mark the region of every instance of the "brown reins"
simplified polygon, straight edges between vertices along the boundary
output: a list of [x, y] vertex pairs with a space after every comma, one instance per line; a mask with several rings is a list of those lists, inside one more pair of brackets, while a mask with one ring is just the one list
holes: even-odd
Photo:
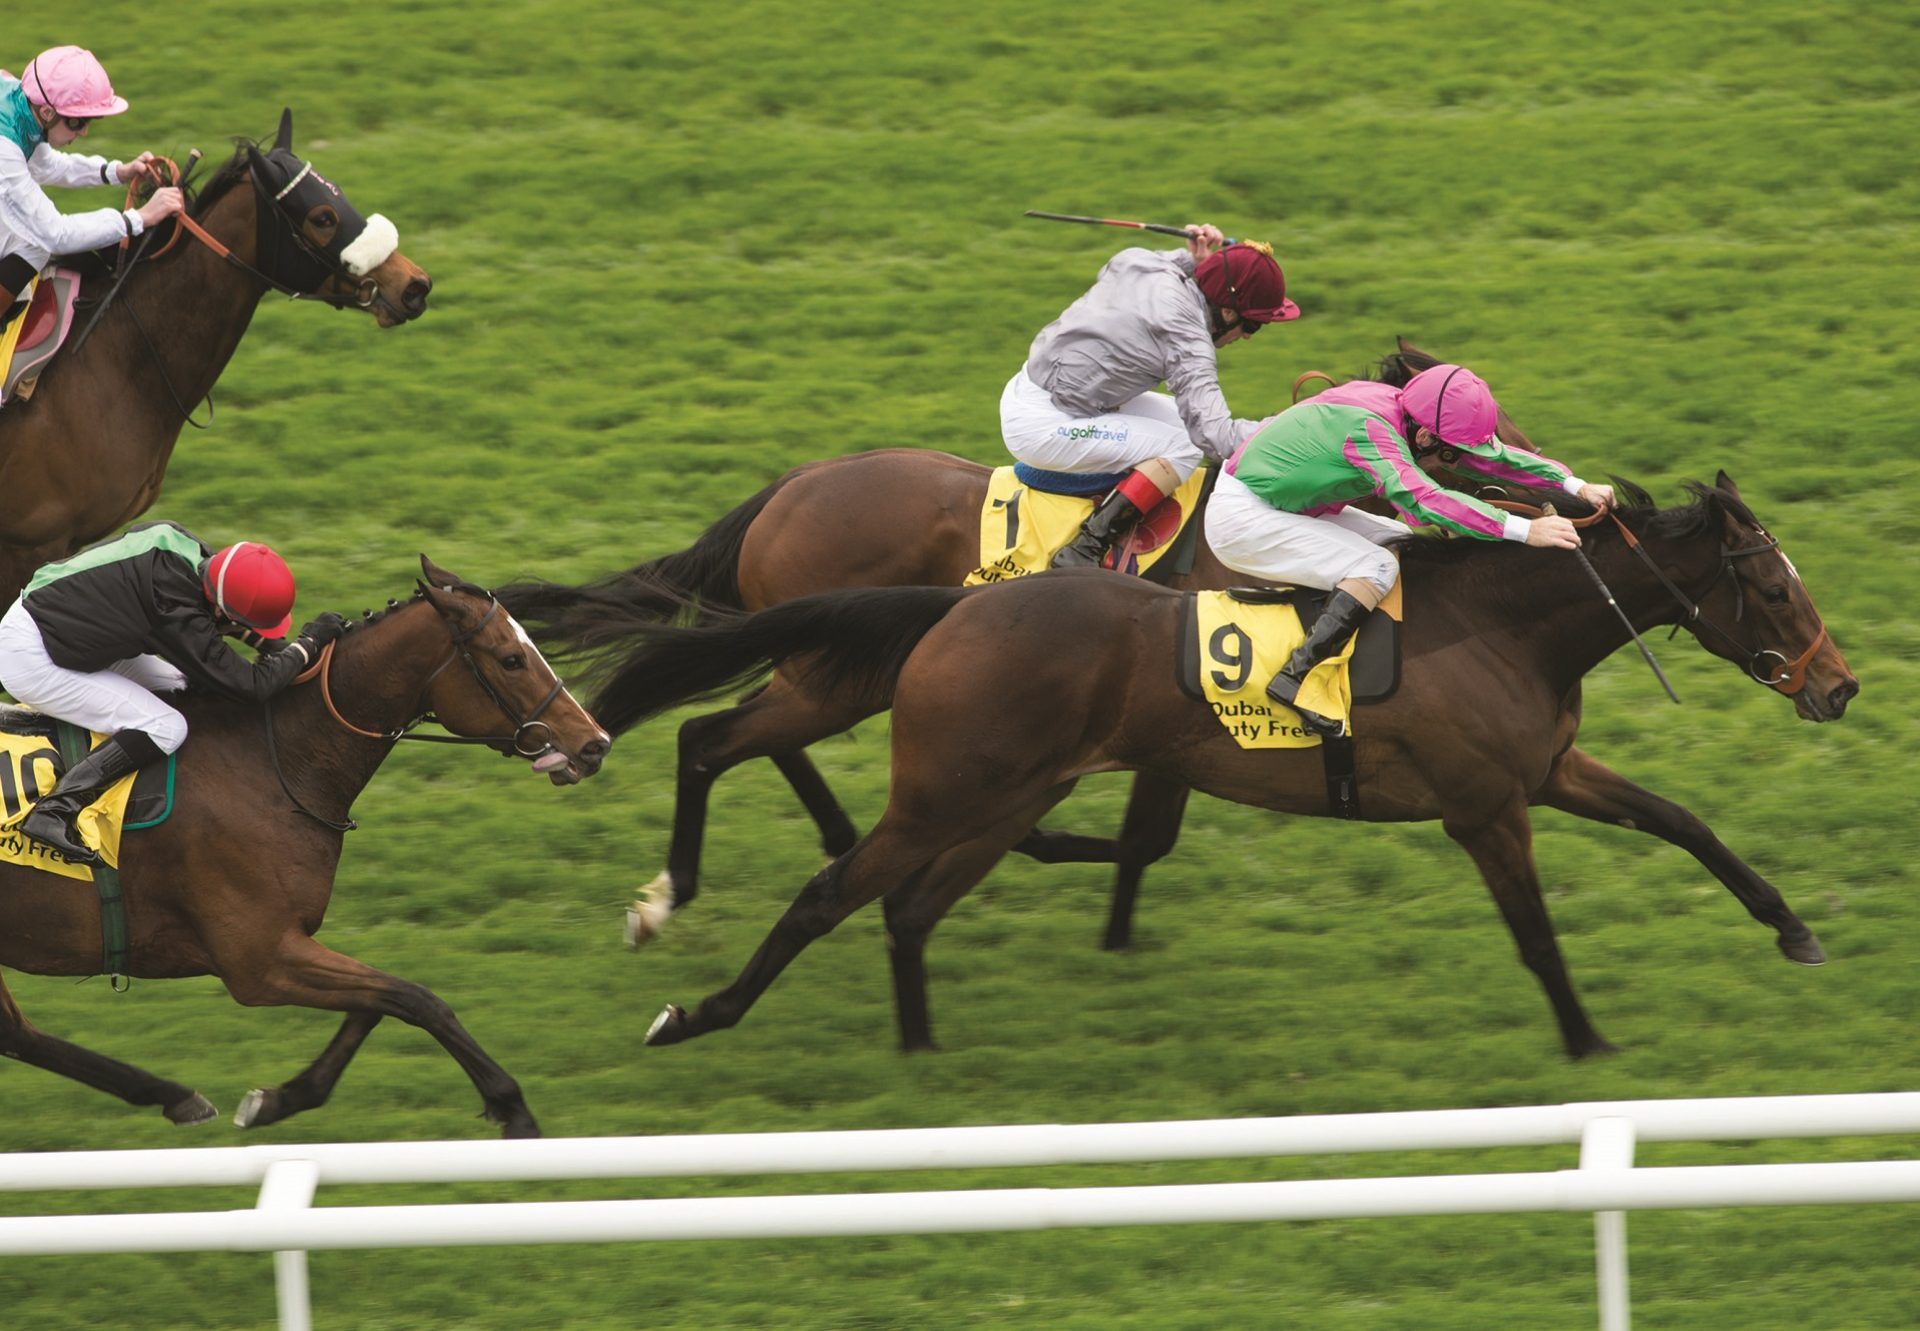
[[[421, 686], [420, 697], [456, 659], [464, 660], [482, 690], [515, 728], [510, 735], [475, 736], [414, 734], [411, 728], [424, 722], [438, 722], [432, 711], [423, 711], [391, 732], [373, 731], [356, 725], [345, 717], [333, 699], [330, 678], [335, 643], [327, 643], [317, 659], [291, 681], [294, 686], [317, 680], [324, 705], [335, 722], [357, 736], [387, 743], [405, 740], [458, 744], [510, 744], [517, 755], [532, 760], [556, 748], [550, 739], [532, 748], [522, 738], [537, 730], [552, 734], [551, 727], [539, 719], [564, 690], [564, 682], [555, 671], [553, 686], [525, 718], [490, 683], [465, 645], [481, 632], [501, 608], [498, 600], [489, 596], [489, 610], [470, 631], [461, 634], [448, 625], [451, 643], [448, 655], [431, 672]], [[270, 760], [283, 790], [298, 811], [341, 833], [358, 828], [351, 817], [336, 822], [308, 809], [290, 787], [278, 759], [272, 719], [272, 707], [270, 699], [263, 704]]]

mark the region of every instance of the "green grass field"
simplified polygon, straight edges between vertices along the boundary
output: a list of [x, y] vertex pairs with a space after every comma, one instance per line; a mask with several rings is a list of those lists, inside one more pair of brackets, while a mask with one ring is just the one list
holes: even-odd
[[[1021, 220], [1026, 207], [1217, 225], [1274, 242], [1306, 317], [1224, 356], [1224, 386], [1241, 415], [1278, 411], [1301, 370], [1358, 371], [1401, 335], [1480, 370], [1535, 441], [1589, 475], [1625, 474], [1668, 502], [1724, 467], [1792, 555], [1864, 687], [1844, 723], [1817, 729], [1686, 639], [1653, 643], [1687, 705], [1672, 708], [1629, 649], [1589, 678], [1584, 748], [1703, 817], [1820, 932], [1832, 964], [1799, 970], [1689, 856], [1645, 837], [1541, 813], [1535, 850], [1576, 983], [1619, 1057], [1572, 1066], [1470, 863], [1435, 827], [1351, 828], [1196, 800], [1178, 850], [1148, 875], [1134, 953], [1100, 953], [1106, 871], [1008, 862], [953, 914], [931, 950], [941, 1055], [898, 1057], [877, 911], [810, 950], [739, 1029], [667, 1051], [641, 1047], [648, 1020], [725, 982], [821, 859], [808, 822], [770, 767], [745, 767], [718, 786], [702, 899], [638, 957], [619, 949], [620, 907], [661, 866], [671, 805], [672, 721], [626, 736], [593, 783], [563, 792], [483, 754], [399, 751], [360, 803], [324, 940], [435, 989], [522, 1083], [548, 1134], [599, 1135], [1350, 1112], [1623, 1098], [1899, 1090], [1916, 1087], [1914, 696], [1920, 639], [1902, 599], [1916, 587], [1914, 295], [1920, 11], [1871, 4], [1327, 5], [1188, 11], [1146, 4], [482, 4], [346, 1], [317, 11], [213, 0], [192, 11], [117, 3], [14, 15], [0, 65], [68, 40], [96, 49], [134, 110], [89, 137], [106, 153], [225, 151], [295, 107], [297, 143], [368, 212], [385, 211], [436, 284], [429, 315], [404, 330], [269, 298], [219, 388], [216, 428], [182, 439], [154, 516], [276, 544], [301, 575], [303, 615], [406, 595], [422, 553], [476, 581], [583, 577], [676, 548], [793, 463], [868, 448], [914, 444], [999, 460], [996, 401], [1031, 338], [1132, 234]], [[792, 1242], [322, 1253], [312, 1263], [317, 1324], [334, 1328], [1562, 1328], [1594, 1325], [1590, 1220], [1572, 1215]], [[1630, 1220], [1636, 1326], [1858, 1329], [1914, 1326], [1920, 1234], [1910, 1207], [1644, 1213]], [[222, 1121], [189, 1131], [28, 1067], [0, 1068], [0, 1152], [488, 1135], [465, 1077], [427, 1036], [388, 1022], [324, 1109], [247, 1137]], [[238, 1009], [212, 979], [133, 986], [6, 975], [38, 1025], [196, 1086], [223, 1109], [308, 1063], [336, 1024], [317, 1012]], [[0, 1263], [0, 1328], [273, 1326], [270, 1263], [257, 1254]], [[1571, 1167], [1570, 1149], [944, 1175], [327, 1191], [322, 1204], [1204, 1181]], [[1645, 1147], [1652, 1164], [1911, 1156], [1913, 1140]], [[884, 806], [888, 732], [879, 721], [815, 754], [863, 825]], [[241, 1192], [0, 1196], [6, 1215], [252, 1204]], [[1099, 833], [1118, 827], [1125, 784], [1092, 779], [1048, 823]]]

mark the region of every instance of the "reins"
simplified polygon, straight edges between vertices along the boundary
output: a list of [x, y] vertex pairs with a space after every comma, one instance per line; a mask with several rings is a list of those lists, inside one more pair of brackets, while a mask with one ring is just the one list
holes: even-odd
[[[184, 233], [193, 237], [223, 261], [290, 299], [320, 301], [336, 308], [369, 308], [378, 296], [378, 283], [370, 276], [353, 281], [354, 295], [349, 297], [328, 293], [300, 291], [245, 262], [183, 210], [172, 217], [177, 227], [155, 251], [147, 253], [157, 232], [144, 231], [136, 247], [129, 236], [118, 242], [120, 257], [112, 283], [69, 348], [69, 356], [80, 351], [139, 263], [159, 259], [171, 251]], [[171, 397], [186, 423], [200, 430], [210, 427], [214, 416], [211, 394], [206, 395], [210, 413], [205, 423], [194, 420], [171, 381], [151, 337], [130, 306], [126, 307]], [[175, 187], [185, 188], [185, 178], [202, 154], [196, 149], [190, 151], [186, 173], [169, 157], [157, 156], [149, 160], [156, 177]], [[310, 244], [295, 224], [275, 207], [274, 211], [297, 246], [328, 269], [337, 281], [345, 271]], [[126, 201], [130, 208], [136, 198], [139, 180], [128, 182]], [[249, 180], [258, 196], [265, 192], [250, 171]]]
[[[456, 660], [464, 660], [482, 690], [514, 727], [512, 734], [479, 736], [415, 734], [412, 728], [426, 722], [441, 724], [431, 711], [423, 711], [392, 731], [369, 730], [347, 720], [332, 696], [330, 675], [336, 643], [324, 645], [317, 660], [291, 682], [295, 686], [318, 680], [322, 700], [331, 719], [356, 736], [390, 744], [402, 740], [472, 745], [511, 744], [515, 754], [532, 759], [554, 748], [550, 741], [531, 748], [522, 738], [537, 730], [552, 735], [551, 727], [539, 719], [564, 690], [564, 681], [555, 673], [553, 686], [525, 717], [491, 685], [466, 645], [484, 629], [501, 608], [497, 599], [490, 598], [489, 609], [472, 629], [462, 634], [448, 626], [451, 641], [449, 653], [422, 682], [419, 695], [423, 698], [442, 673]], [[263, 704], [270, 760], [282, 789], [299, 812], [341, 833], [356, 829], [358, 824], [350, 817], [343, 821], [331, 820], [307, 808], [291, 788], [279, 762], [272, 721], [272, 707], [270, 699]]]
[[[1751, 649], [1704, 614], [1698, 601], [1687, 596], [1650, 556], [1636, 536], [1616, 514], [1609, 510], [1569, 521], [1576, 527], [1589, 527], [1604, 517], [1611, 517], [1627, 546], [1646, 566], [1685, 612], [1682, 623], [1696, 624], [1715, 633], [1738, 654], [1746, 656], [1748, 673], [1754, 681], [1792, 697], [1804, 688], [1804, 675], [1814, 656], [1830, 639], [1824, 620], [1814, 611], [1820, 629], [1807, 649], [1791, 661], [1784, 653], [1771, 648]], [[1778, 540], [1762, 530], [1763, 544], [1736, 549], [1720, 548], [1720, 566], [1707, 586], [1709, 591], [1722, 575], [1732, 575], [1737, 585], [1739, 576], [1734, 559], [1780, 550]], [[1507, 500], [1488, 500], [1495, 507], [1529, 517], [1544, 516], [1552, 510]], [[1781, 663], [1780, 673], [1771, 676], [1762, 674], [1759, 663], [1770, 657]], [[1612, 603], [1613, 598], [1582, 551], [1578, 551], [1590, 574]], [[1666, 680], [1643, 643], [1640, 649], [1664, 685]], [[1744, 616], [1744, 600], [1736, 595], [1736, 623]]]

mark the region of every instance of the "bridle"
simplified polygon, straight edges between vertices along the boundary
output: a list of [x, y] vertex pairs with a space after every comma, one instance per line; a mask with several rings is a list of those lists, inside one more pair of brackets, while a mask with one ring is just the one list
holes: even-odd
[[[1754, 681], [1791, 697], [1803, 690], [1806, 670], [1821, 647], [1831, 642], [1828, 631], [1817, 610], [1813, 611], [1820, 629], [1809, 646], [1794, 659], [1773, 648], [1752, 649], [1703, 613], [1699, 600], [1689, 597], [1655, 562], [1637, 537], [1612, 510], [1570, 520], [1575, 527], [1588, 527], [1609, 516], [1627, 545], [1683, 609], [1683, 618], [1673, 626], [1676, 634], [1683, 625], [1706, 629], [1726, 643], [1737, 657], [1744, 656], [1748, 674]], [[1732, 578], [1735, 591], [1735, 623], [1743, 621], [1745, 601], [1735, 560], [1780, 550], [1779, 541], [1760, 528], [1761, 544], [1736, 548], [1720, 547], [1718, 567], [1700, 596], [1706, 596], [1723, 576]], [[1501, 509], [1531, 516], [1540, 516], [1544, 510], [1528, 504], [1495, 499], [1486, 501]], [[1778, 673], [1761, 668], [1769, 658], [1779, 663]]]
[[[1684, 624], [1708, 629], [1734, 650], [1735, 655], [1745, 655], [1747, 672], [1754, 681], [1791, 697], [1803, 690], [1806, 670], [1821, 647], [1830, 642], [1828, 631], [1817, 610], [1812, 611], [1820, 629], [1809, 646], [1794, 659], [1773, 648], [1750, 648], [1704, 614], [1698, 601], [1687, 596], [1658, 566], [1630, 530], [1615, 515], [1614, 520], [1630, 549], [1643, 561], [1684, 610], [1683, 620], [1675, 625], [1674, 633]], [[1745, 602], [1736, 559], [1779, 551], [1779, 541], [1761, 529], [1756, 529], [1763, 539], [1760, 544], [1737, 548], [1720, 547], [1718, 567], [1700, 596], [1705, 597], [1723, 577], [1730, 577], [1735, 587], [1735, 623], [1743, 620]], [[1780, 664], [1778, 673], [1761, 668], [1768, 657]]]
[[[179, 225], [153, 253], [146, 253], [155, 233], [145, 232], [136, 248], [124, 237], [119, 243], [119, 257], [112, 282], [69, 349], [69, 356], [80, 350], [139, 262], [157, 260], [169, 252], [184, 234], [192, 236], [222, 260], [290, 299], [319, 301], [337, 308], [369, 309], [380, 296], [377, 281], [370, 275], [356, 278], [343, 264], [307, 241], [297, 221], [279, 206], [280, 198], [310, 170], [310, 164], [302, 162], [302, 171], [278, 194], [272, 193], [254, 168], [249, 167], [249, 179], [257, 195], [272, 205], [267, 210], [282, 224], [272, 234], [277, 238], [288, 238], [324, 271], [311, 290], [300, 290], [236, 257], [229, 248], [183, 211], [170, 219]], [[189, 425], [205, 429], [212, 419], [210, 394], [208, 423], [195, 422], [173, 385], [147, 331], [129, 306], [129, 311], [178, 410]], [[184, 173], [171, 158], [156, 156], [150, 162], [158, 177], [175, 186], [184, 187]], [[331, 279], [354, 289], [351, 298], [318, 290]], [[128, 184], [127, 203], [132, 206], [139, 181]], [[189, 172], [199, 155], [197, 148], [189, 158]]]
[[[330, 716], [345, 729], [357, 736], [389, 744], [402, 740], [456, 744], [512, 745], [513, 754], [531, 760], [556, 749], [551, 737], [535, 745], [528, 737], [553, 736], [552, 726], [539, 719], [564, 690], [564, 682], [555, 671], [554, 684], [525, 717], [491, 684], [467, 645], [483, 631], [502, 607], [490, 593], [488, 610], [471, 629], [461, 633], [448, 624], [450, 651], [421, 684], [420, 696], [423, 700], [436, 680], [456, 660], [464, 661], [480, 688], [514, 727], [511, 734], [474, 736], [413, 734], [414, 728], [424, 723], [444, 724], [429, 710], [422, 710], [392, 731], [377, 731], [358, 726], [345, 717], [331, 695], [330, 670], [336, 644], [326, 644], [316, 662], [292, 681], [295, 685], [318, 679], [321, 697]], [[270, 760], [283, 790], [299, 812], [341, 832], [357, 829], [355, 820], [333, 821], [308, 809], [290, 787], [278, 759], [272, 721], [271, 700], [263, 704]]]

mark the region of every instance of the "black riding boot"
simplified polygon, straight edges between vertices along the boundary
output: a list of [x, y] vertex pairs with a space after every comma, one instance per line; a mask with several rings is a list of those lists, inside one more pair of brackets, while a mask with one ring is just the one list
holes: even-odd
[[137, 730], [124, 730], [110, 737], [62, 776], [54, 790], [40, 800], [20, 823], [20, 831], [27, 837], [59, 850], [68, 860], [89, 865], [100, 864], [100, 856], [82, 841], [74, 824], [79, 813], [113, 783], [163, 754], [148, 734]]
[[1144, 516], [1143, 511], [1128, 497], [1116, 489], [1103, 498], [1083, 523], [1077, 536], [1055, 554], [1049, 566], [1054, 569], [1074, 567], [1097, 567], [1118, 539], [1128, 533]]
[[1324, 717], [1299, 707], [1295, 701], [1308, 673], [1317, 665], [1336, 653], [1348, 637], [1358, 629], [1372, 611], [1347, 592], [1336, 590], [1329, 598], [1320, 617], [1315, 621], [1305, 639], [1266, 688], [1266, 696], [1297, 711], [1304, 729], [1321, 737], [1338, 737], [1344, 733], [1344, 722]]

